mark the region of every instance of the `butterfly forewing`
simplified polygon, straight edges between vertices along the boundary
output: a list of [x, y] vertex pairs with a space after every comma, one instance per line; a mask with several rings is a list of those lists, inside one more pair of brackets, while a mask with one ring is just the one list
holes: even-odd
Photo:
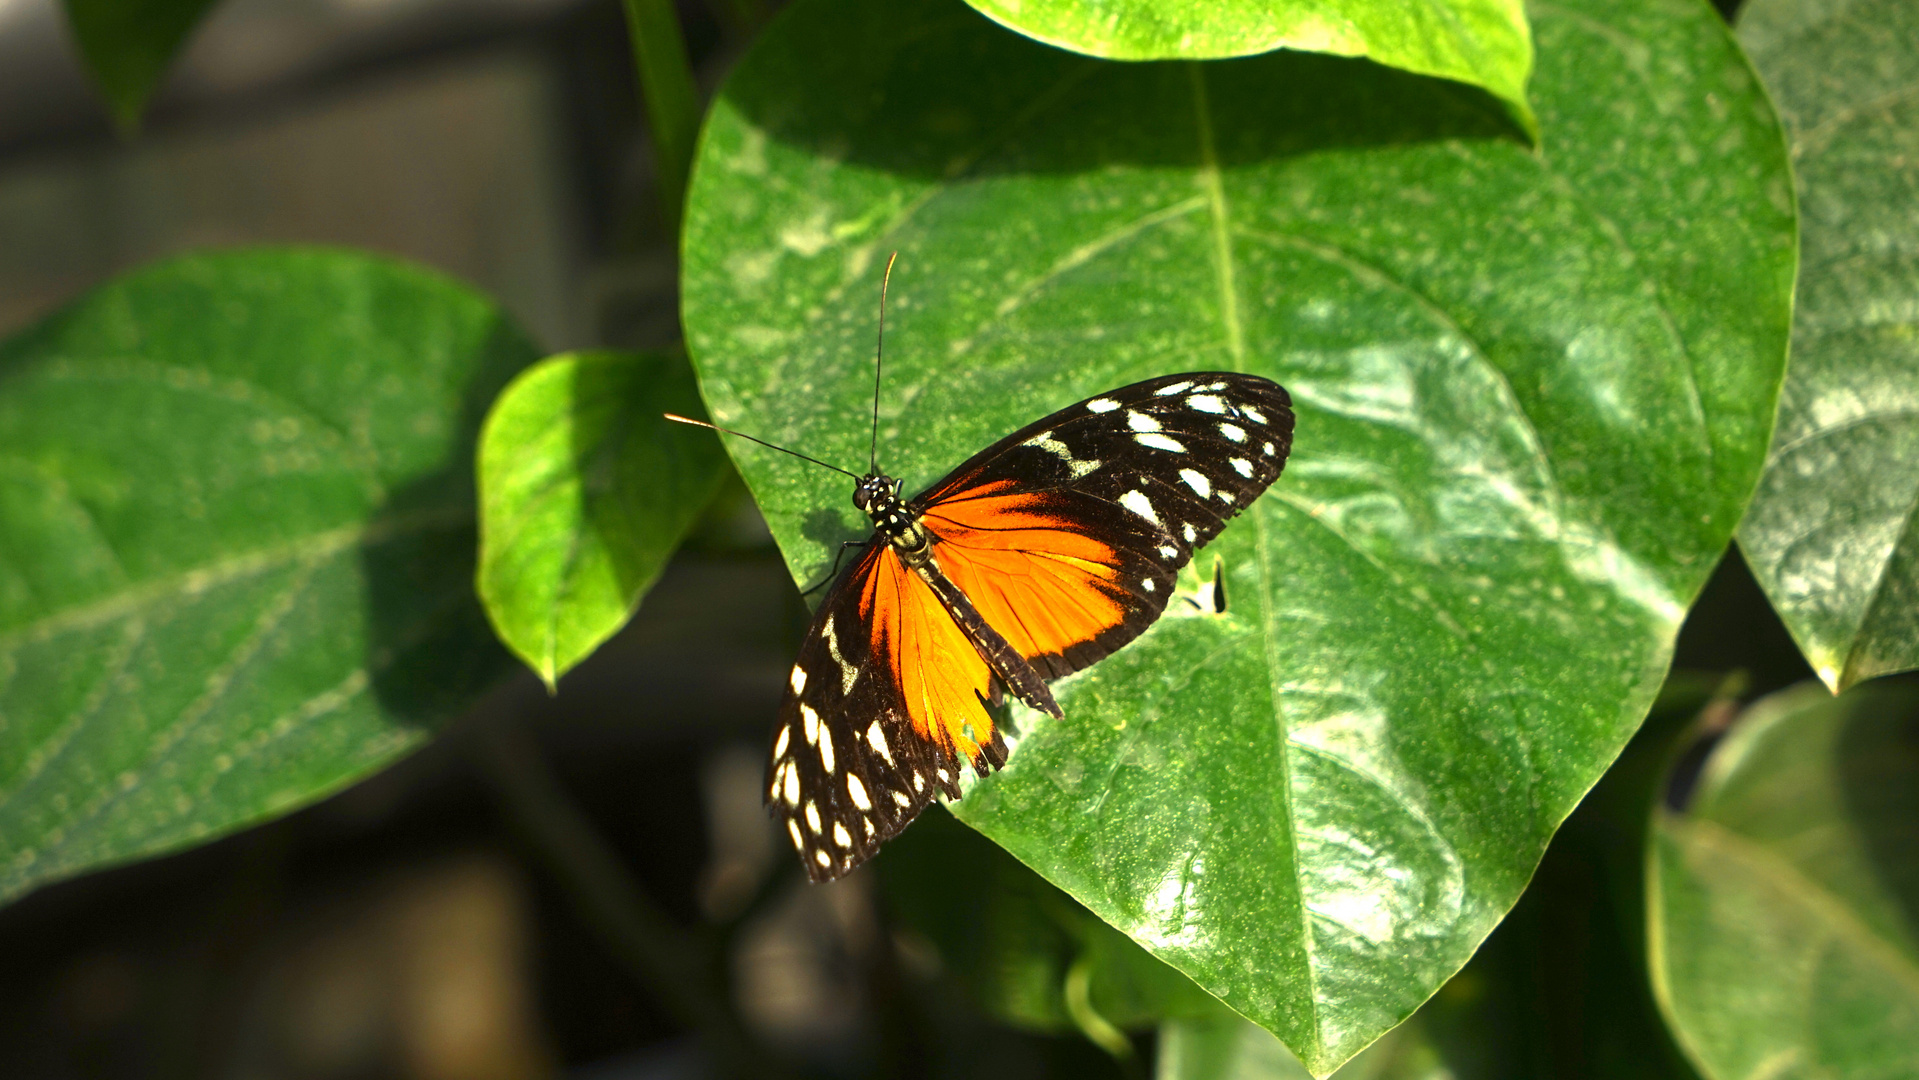
[[1231, 373], [1203, 373], [1162, 377], [1111, 391], [1057, 412], [989, 446], [912, 502], [941, 542], [935, 553], [942, 568], [992, 623], [1048, 677], [1058, 677], [1088, 666], [1137, 636], [1164, 611], [1177, 576], [1195, 552], [1278, 477], [1290, 450], [1293, 424], [1289, 397], [1281, 387], [1263, 378]]
[[1000, 701], [1005, 689], [922, 575], [955, 585], [979, 616], [1044, 678], [1057, 678], [1095, 662], [1139, 635], [1164, 611], [1180, 568], [1278, 476], [1290, 449], [1293, 419], [1287, 392], [1269, 380], [1230, 372], [1166, 376], [1108, 392], [1055, 413], [989, 446], [907, 505], [933, 539], [932, 566], [916, 572], [877, 534], [860, 560], [836, 581], [813, 620], [792, 673], [767, 775], [767, 796], [815, 882], [841, 876], [906, 826], [936, 794], [958, 798], [958, 770], [967, 763], [983, 774], [1005, 762], [1006, 746], [985, 705]]

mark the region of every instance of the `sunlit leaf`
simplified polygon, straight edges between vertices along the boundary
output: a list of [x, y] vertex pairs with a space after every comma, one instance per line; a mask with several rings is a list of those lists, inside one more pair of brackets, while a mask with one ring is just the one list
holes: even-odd
[[702, 406], [685, 360], [675, 354], [572, 353], [548, 359], [517, 378], [493, 405], [482, 433], [479, 458], [481, 547], [478, 588], [497, 633], [550, 686], [624, 624], [713, 493], [724, 473], [723, 457], [713, 434], [664, 420], [663, 412], [699, 415]]
[[1299, 0], [968, 0], [976, 9], [1020, 33], [1060, 47], [1095, 56], [1119, 59], [1207, 59], [1247, 56], [1284, 48], [1368, 58], [1378, 63], [1416, 73], [1444, 77], [1480, 86], [1506, 101], [1529, 131], [1535, 122], [1525, 94], [1534, 52], [1523, 5], [1515, 0], [1430, 0], [1420, 3], [1398, 3], [1387, 0], [1335, 0], [1306, 3]]
[[[1483, 93], [1362, 63], [1294, 52], [1222, 63], [1120, 65], [1083, 59], [1009, 36], [950, 0], [800, 0], [738, 66], [710, 116], [689, 202], [683, 315], [704, 395], [719, 421], [854, 469], [866, 466], [878, 270], [896, 249], [878, 460], [916, 492], [992, 439], [1068, 403], [1152, 374], [1226, 367], [1267, 375], [1292, 388], [1300, 419], [1293, 463], [1268, 495], [1199, 557], [1188, 591], [1221, 560], [1232, 607], [1222, 616], [1185, 602], [1137, 643], [1059, 688], [1065, 721], [1016, 716], [1023, 736], [1006, 771], [975, 786], [954, 812], [1195, 982], [1279, 1036], [1316, 1072], [1325, 1073], [1405, 1017], [1455, 972], [1518, 896], [1550, 836], [1637, 726], [1660, 683], [1680, 616], [1718, 558], [1757, 478], [1783, 367], [1794, 236], [1784, 146], [1770, 109], [1723, 24], [1704, 5], [1647, 0], [1536, 12], [1543, 152], [1528, 146]], [[746, 443], [728, 444], [799, 580], [818, 580], [842, 540], [867, 533], [844, 479]]]

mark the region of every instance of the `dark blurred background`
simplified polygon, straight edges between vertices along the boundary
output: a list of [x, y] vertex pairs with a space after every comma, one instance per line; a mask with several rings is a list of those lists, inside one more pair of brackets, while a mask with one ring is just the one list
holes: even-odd
[[[712, 509], [631, 625], [549, 697], [523, 672], [425, 752], [323, 804], [203, 848], [47, 887], [0, 911], [0, 1077], [469, 1080], [679, 1078], [715, 1075], [712, 1053], [648, 974], [644, 936], [663, 932], [713, 964], [747, 1031], [795, 1075], [1118, 1076], [1126, 1070], [1078, 1036], [1031, 1036], [986, 1021], [944, 980], [936, 952], [886, 919], [866, 870], [828, 888], [806, 887], [759, 807], [764, 744], [805, 609], [736, 481]], [[0, 0], [0, 334], [10, 333], [117, 272], [187, 249], [279, 241], [351, 244], [431, 264], [497, 296], [547, 348], [662, 345], [678, 339], [673, 255], [659, 219], [618, 0], [225, 0], [195, 35], [137, 135], [118, 134], [79, 65], [57, 0]], [[1710, 670], [1755, 669], [1754, 694], [1804, 677], [1803, 665], [1735, 556], [1721, 572], [1682, 644], [1681, 663]], [[679, 8], [698, 73], [709, 91], [775, 5], [767, 0], [714, 0]]]

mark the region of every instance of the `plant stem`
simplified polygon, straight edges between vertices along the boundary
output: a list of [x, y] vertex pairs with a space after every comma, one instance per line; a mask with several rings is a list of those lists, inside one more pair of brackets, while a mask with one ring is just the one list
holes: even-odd
[[654, 154], [663, 218], [676, 250], [688, 176], [701, 113], [700, 94], [695, 84], [680, 22], [671, 0], [622, 0], [640, 87], [641, 106], [647, 117]]
[[525, 835], [559, 881], [581, 918], [597, 931], [632, 974], [679, 1021], [697, 1032], [712, 1060], [727, 1075], [774, 1077], [784, 1074], [743, 1027], [710, 973], [715, 969], [691, 932], [678, 926], [646, 895], [587, 817], [550, 772], [535, 740], [503, 723], [478, 725], [475, 759], [500, 796], [514, 825]]

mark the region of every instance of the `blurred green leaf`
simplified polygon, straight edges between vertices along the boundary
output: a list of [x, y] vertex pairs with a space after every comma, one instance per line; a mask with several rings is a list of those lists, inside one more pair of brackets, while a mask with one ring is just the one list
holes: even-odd
[[1654, 984], [1673, 1030], [1706, 1077], [1853, 1078], [1919, 1075], [1919, 800], [1919, 686], [1874, 683], [1834, 699], [1813, 683], [1755, 703], [1711, 753], [1687, 810], [1657, 818], [1648, 900]]
[[[1017, 715], [1024, 735], [1006, 771], [974, 787], [954, 812], [1325, 1072], [1406, 1016], [1459, 968], [1519, 894], [1553, 831], [1626, 741], [1658, 690], [1680, 616], [1722, 552], [1757, 477], [1783, 369], [1794, 236], [1784, 147], [1768, 105], [1725, 27], [1703, 4], [1641, 0], [1538, 12], [1541, 153], [1518, 143], [1495, 103], [1477, 91], [1353, 61], [1289, 52], [1225, 63], [1120, 65], [1090, 61], [1004, 34], [949, 0], [800, 0], [736, 67], [709, 120], [689, 202], [683, 316], [703, 391], [718, 421], [855, 469], [866, 463], [879, 266], [897, 248], [878, 459], [917, 491], [997, 436], [1071, 402], [1151, 374], [1228, 367], [1271, 376], [1292, 388], [1300, 414], [1294, 462], [1272, 491], [1198, 559], [1203, 574], [1222, 558], [1233, 608], [1217, 617], [1186, 603], [1129, 649], [1059, 687], [1065, 721]], [[750, 444], [729, 443], [798, 580], [816, 581], [841, 540], [868, 534], [844, 480]]]
[[0, 347], [0, 898], [87, 868], [185, 846], [305, 804], [371, 773], [415, 747], [501, 673], [506, 665], [473, 598], [474, 498], [470, 463], [482, 408], [535, 351], [487, 300], [434, 274], [356, 253], [315, 250], [262, 250], [176, 259], [107, 285]]
[[1902, 0], [1753, 0], [1740, 11], [1739, 35], [1771, 92], [1789, 132], [1799, 192], [1803, 257], [1792, 343], [1792, 362], [1767, 471], [1738, 537], [1756, 576], [1823, 681], [1835, 691], [1875, 675], [1919, 667], [1919, 470], [1919, 277], [1919, 169], [1919, 8]]
[[81, 55], [123, 129], [136, 128], [148, 101], [181, 47], [218, 0], [64, 0], [69, 22]]
[[559, 676], [582, 660], [625, 623], [718, 486], [726, 467], [714, 434], [667, 421], [661, 414], [704, 415], [690, 370], [681, 355], [595, 352], [555, 356], [519, 375], [492, 407], [482, 432], [479, 455], [480, 517], [479, 595], [500, 638], [553, 689]]
[[876, 864], [886, 901], [897, 919], [933, 947], [942, 964], [988, 1013], [1016, 1026], [1045, 1031], [1067, 1030], [1077, 1026], [1067, 1002], [1067, 981], [1076, 964], [1082, 967], [1093, 1012], [1113, 1026], [1134, 1027], [1174, 1016], [1211, 1017], [1222, 1008], [1216, 1000], [975, 831], [958, 823], [946, 811], [934, 809], [884, 849]]
[[1533, 48], [1523, 4], [1515, 0], [1442, 0], [1413, 4], [1376, 0], [1335, 0], [1310, 4], [1296, 0], [966, 0], [976, 9], [1017, 32], [1058, 47], [1094, 56], [1124, 60], [1229, 58], [1254, 55], [1282, 48], [1367, 58], [1386, 66], [1478, 85], [1505, 101], [1528, 131], [1537, 134], [1536, 120], [1526, 98], [1526, 85], [1533, 66]]

